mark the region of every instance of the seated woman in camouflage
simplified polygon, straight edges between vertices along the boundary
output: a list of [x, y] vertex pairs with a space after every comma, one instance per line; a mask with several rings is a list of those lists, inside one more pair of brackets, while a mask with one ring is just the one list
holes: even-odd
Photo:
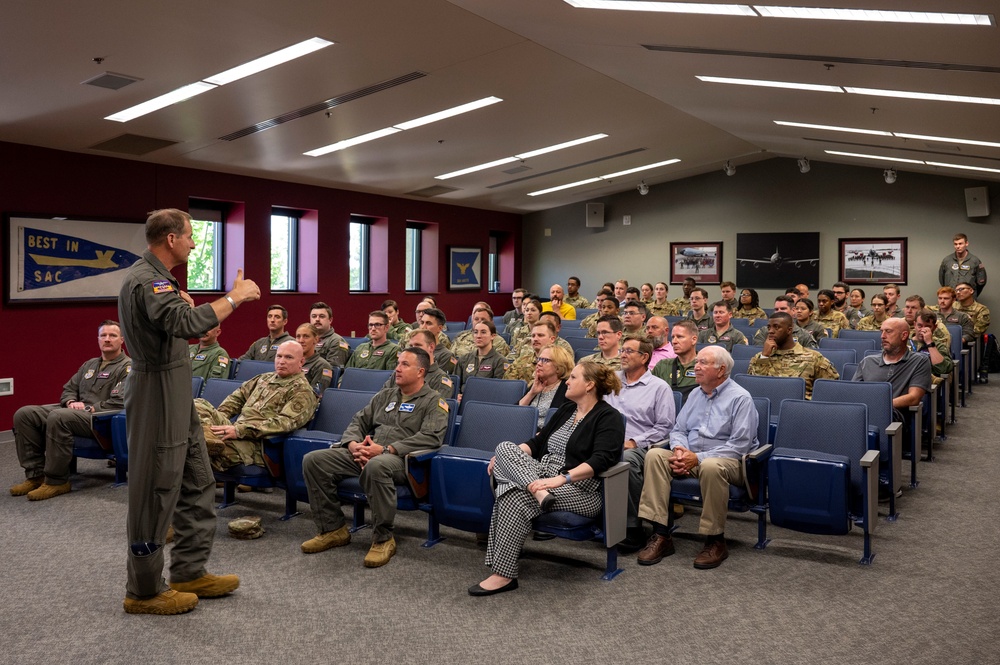
[[653, 289], [653, 300], [647, 304], [647, 311], [650, 317], [655, 316], [674, 316], [679, 315], [675, 304], [667, 299], [668, 293], [668, 287], [666, 283], [661, 281], [656, 283]]
[[759, 296], [755, 289], [742, 289], [739, 301], [739, 307], [733, 311], [733, 318], [737, 318], [748, 319], [750, 325], [754, 325], [755, 321], [760, 318], [766, 319], [767, 315], [763, 309], [759, 306]]
[[880, 331], [882, 323], [888, 318], [886, 310], [887, 300], [885, 296], [880, 293], [875, 293], [870, 300], [871, 304], [872, 314], [862, 317], [856, 326], [856, 330], [863, 331]]
[[826, 329], [820, 324], [812, 320], [812, 318], [815, 306], [811, 300], [807, 298], [800, 298], [795, 305], [793, 309], [795, 320], [798, 326], [803, 330], [809, 333], [817, 343], [822, 338], [827, 336]]
[[522, 302], [522, 308], [523, 320], [514, 325], [509, 329], [510, 335], [510, 353], [509, 358], [515, 359], [521, 355], [525, 349], [530, 348], [531, 328], [539, 321], [542, 310], [540, 301], [536, 295], [526, 295]]

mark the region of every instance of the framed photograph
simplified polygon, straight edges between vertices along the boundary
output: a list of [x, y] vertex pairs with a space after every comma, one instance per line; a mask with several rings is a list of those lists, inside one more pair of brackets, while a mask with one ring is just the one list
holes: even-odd
[[470, 247], [449, 247], [448, 279], [448, 290], [479, 290], [482, 286], [481, 277], [482, 249]]
[[907, 284], [907, 238], [840, 238], [839, 243], [839, 270], [840, 280], [848, 284]]
[[7, 294], [8, 303], [60, 302], [74, 300], [116, 300], [127, 269], [140, 258], [146, 248], [145, 224], [81, 219], [5, 215]]
[[819, 232], [805, 233], [737, 233], [737, 283], [740, 288], [771, 289], [783, 289], [803, 282], [812, 289], [819, 287]]
[[680, 284], [688, 277], [693, 277], [699, 285], [705, 285], [720, 284], [722, 280], [722, 242], [670, 242], [671, 267], [670, 280], [671, 284]]

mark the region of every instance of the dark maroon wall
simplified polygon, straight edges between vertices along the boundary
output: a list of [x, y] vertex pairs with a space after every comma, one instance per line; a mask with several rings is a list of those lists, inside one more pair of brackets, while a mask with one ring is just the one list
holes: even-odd
[[[509, 294], [489, 294], [483, 291], [446, 291], [446, 261], [448, 245], [483, 247], [485, 256], [491, 230], [509, 233], [514, 239], [513, 270], [504, 281], [512, 284], [519, 278], [521, 262], [521, 217], [516, 215], [205, 171], [160, 166], [134, 161], [72, 153], [0, 142], [0, 209], [4, 213], [144, 221], [147, 211], [165, 207], [187, 208], [190, 197], [238, 202], [245, 206], [244, 273], [262, 286], [262, 301], [245, 305], [226, 322], [220, 342], [231, 354], [240, 355], [253, 340], [265, 334], [265, 306], [276, 301], [289, 309], [289, 329], [307, 320], [309, 304], [321, 298], [335, 307], [334, 324], [339, 333], [365, 335], [368, 312], [378, 308], [385, 297], [398, 300], [405, 320], [411, 320], [420, 295], [404, 293], [405, 224], [409, 220], [438, 223], [439, 260], [437, 300], [451, 320], [465, 320], [477, 300], [489, 301], [499, 315], [510, 307]], [[116, 303], [84, 303], [27, 305], [0, 304], [0, 317], [9, 345], [0, 362], [0, 378], [14, 377], [15, 394], [0, 398], [0, 430], [10, 428], [14, 411], [22, 405], [55, 402], [62, 385], [84, 360], [97, 355], [97, 323], [106, 318], [117, 318]], [[270, 295], [267, 286], [269, 271], [268, 232], [272, 205], [317, 211], [319, 222], [319, 293]], [[347, 227], [351, 213], [388, 219], [388, 293], [348, 294]], [[9, 252], [5, 235], [3, 252]], [[198, 304], [210, 298], [196, 297]]]

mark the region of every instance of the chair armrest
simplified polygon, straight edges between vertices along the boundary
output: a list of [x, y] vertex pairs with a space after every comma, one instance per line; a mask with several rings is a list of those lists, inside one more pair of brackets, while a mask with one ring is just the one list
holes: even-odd
[[423, 500], [429, 493], [429, 488], [431, 468], [431, 461], [439, 449], [418, 451], [406, 454], [403, 459], [408, 484], [416, 500]]
[[614, 466], [598, 475], [599, 478], [607, 479], [612, 478], [628, 471], [630, 464], [623, 462], [617, 462]]
[[868, 450], [860, 461], [862, 468], [868, 468], [877, 467], [880, 454], [878, 450]]
[[415, 451], [408, 453], [404, 458], [409, 462], [426, 462], [435, 456], [440, 451], [440, 447], [438, 449]]
[[628, 472], [630, 465], [624, 462], [619, 462], [612, 467], [598, 476], [603, 479], [602, 486], [603, 512], [604, 518], [603, 529], [605, 536], [605, 547], [611, 547], [622, 541], [626, 535], [628, 496]]
[[902, 427], [902, 422], [893, 422], [886, 428], [886, 432], [889, 437], [894, 437], [898, 435]]
[[769, 443], [760, 446], [756, 449], [752, 451], [747, 455], [748, 459], [755, 461], [763, 461], [770, 457], [770, 455], [773, 449], [773, 445]]

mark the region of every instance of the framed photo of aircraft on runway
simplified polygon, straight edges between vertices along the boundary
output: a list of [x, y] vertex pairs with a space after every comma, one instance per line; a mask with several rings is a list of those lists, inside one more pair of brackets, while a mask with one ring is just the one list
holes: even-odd
[[840, 238], [839, 243], [839, 268], [840, 280], [848, 284], [907, 284], [907, 238]]
[[802, 233], [737, 233], [736, 281], [740, 288], [771, 289], [783, 289], [801, 283], [815, 289], [819, 284], [819, 232]]
[[123, 222], [8, 214], [5, 218], [7, 297], [9, 303], [62, 302], [72, 300], [116, 300], [127, 268], [141, 257], [146, 248], [145, 225], [140, 222]]
[[689, 277], [694, 278], [699, 285], [705, 285], [720, 284], [722, 280], [722, 242], [670, 242], [671, 267], [670, 280], [671, 284], [679, 284]]

